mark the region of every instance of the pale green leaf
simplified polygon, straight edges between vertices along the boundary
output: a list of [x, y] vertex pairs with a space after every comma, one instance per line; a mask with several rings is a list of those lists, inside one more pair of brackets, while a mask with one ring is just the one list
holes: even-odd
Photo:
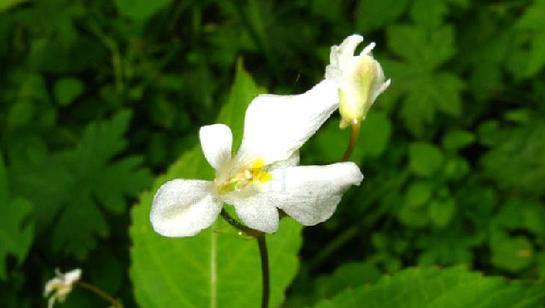
[[470, 272], [462, 268], [439, 269], [435, 268], [416, 268], [403, 271], [390, 277], [386, 277], [374, 285], [355, 288], [346, 290], [330, 300], [325, 300], [315, 307], [320, 308], [336, 308], [353, 307], [366, 308], [381, 307], [426, 308], [438, 308], [477, 307], [481, 308], [516, 307], [541, 307], [545, 302], [545, 292], [542, 285], [534, 285], [518, 282], [510, 282], [502, 278], [494, 277], [485, 277], [478, 273]]

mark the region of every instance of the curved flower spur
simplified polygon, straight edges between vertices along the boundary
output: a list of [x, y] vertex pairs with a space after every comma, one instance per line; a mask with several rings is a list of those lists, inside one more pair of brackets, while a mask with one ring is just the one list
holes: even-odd
[[331, 217], [343, 194], [352, 185], [358, 185], [364, 178], [357, 165], [352, 162], [344, 162], [321, 166], [298, 166], [299, 161], [298, 150], [317, 130], [339, 106], [339, 86], [336, 80], [324, 80], [303, 94], [286, 96], [265, 94], [257, 96], [250, 104], [246, 112], [242, 143], [236, 155], [231, 156], [232, 136], [230, 128], [222, 124], [207, 125], [200, 129], [200, 141], [204, 155], [209, 163], [217, 172], [214, 181], [182, 179], [171, 180], [160, 187], [154, 197], [150, 217], [154, 230], [163, 236], [174, 237], [192, 236], [213, 224], [225, 203], [233, 205], [239, 218], [250, 228], [269, 233], [275, 232], [279, 224], [279, 208], [305, 226], [315, 225]]

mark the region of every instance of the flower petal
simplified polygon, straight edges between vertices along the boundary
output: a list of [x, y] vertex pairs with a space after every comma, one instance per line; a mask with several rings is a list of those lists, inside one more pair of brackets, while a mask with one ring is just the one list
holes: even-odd
[[232, 135], [230, 128], [223, 124], [214, 124], [201, 127], [199, 134], [202, 149], [205, 157], [209, 163], [214, 169], [218, 169], [223, 164], [231, 159]]
[[64, 279], [65, 283], [70, 284], [72, 284], [79, 280], [81, 278], [82, 270], [78, 268], [76, 268], [64, 274]]
[[323, 166], [301, 166], [272, 170], [272, 182], [267, 191], [264, 191], [259, 194], [265, 201], [261, 202], [280, 208], [290, 216], [302, 224], [308, 226], [317, 224], [326, 220], [331, 217], [341, 199], [343, 193], [352, 185], [359, 185], [363, 178], [363, 176], [357, 165], [352, 162], [344, 162]]
[[176, 179], [163, 184], [158, 190], [154, 198], [150, 215], [151, 224], [156, 232], [164, 236], [171, 237], [181, 237], [192, 236], [213, 224], [221, 210], [222, 203], [211, 194], [211, 182], [199, 180], [190, 180]]
[[245, 117], [244, 135], [237, 157], [239, 161], [250, 161], [256, 159], [262, 159], [267, 165], [279, 161], [287, 159], [307, 141], [327, 119], [338, 106], [338, 87], [336, 81], [324, 80], [308, 91], [302, 94], [289, 96], [275, 95], [261, 95], [255, 98], [248, 107]]
[[273, 205], [268, 203], [266, 199], [261, 198], [260, 194], [256, 194], [250, 197], [237, 199], [230, 202], [234, 207], [238, 216], [246, 226], [259, 231], [270, 233], [276, 232], [279, 224], [279, 218], [278, 209]]

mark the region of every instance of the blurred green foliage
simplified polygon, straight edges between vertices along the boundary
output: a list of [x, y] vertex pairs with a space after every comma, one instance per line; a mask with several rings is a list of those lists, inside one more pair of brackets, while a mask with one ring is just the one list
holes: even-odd
[[[159, 175], [196, 144], [198, 127], [213, 122], [228, 99], [237, 61], [241, 59], [258, 84], [277, 94], [302, 92], [323, 78], [331, 45], [356, 32], [377, 43], [375, 54], [394, 83], [379, 99], [364, 124], [353, 159], [361, 166], [366, 178], [360, 187], [350, 190], [331, 221], [304, 230], [298, 273], [287, 292], [285, 307], [312, 305], [326, 298], [365, 296], [411, 279], [415, 272], [407, 269], [390, 281], [379, 278], [411, 266], [460, 265], [489, 274], [533, 282], [545, 279], [545, 82], [545, 0], [470, 1], [466, 0], [370, 0], [348, 1], [302, 0], [289, 1], [255, 0], [225, 1], [79, 1], [57, 0], [41, 1], [1, 0], [0, 13], [0, 307], [43, 307], [42, 286], [57, 266], [63, 269], [83, 267], [85, 279], [122, 298], [128, 307], [137, 305], [128, 272], [131, 265], [130, 208], [142, 191], [152, 188], [152, 174]], [[303, 163], [329, 163], [341, 158], [349, 132], [339, 131], [337, 119], [330, 120], [302, 150]], [[92, 307], [103, 303], [83, 291], [75, 291], [66, 306]], [[457, 269], [437, 274], [437, 279], [415, 290], [443, 283], [441, 279], [475, 279], [473, 275]], [[249, 99], [239, 92], [239, 105], [220, 117], [239, 123]], [[485, 283], [503, 294], [520, 294], [494, 279]], [[413, 279], [427, 279], [435, 273], [431, 270]], [[348, 287], [363, 293], [343, 293]], [[361, 286], [379, 281], [373, 289]]]

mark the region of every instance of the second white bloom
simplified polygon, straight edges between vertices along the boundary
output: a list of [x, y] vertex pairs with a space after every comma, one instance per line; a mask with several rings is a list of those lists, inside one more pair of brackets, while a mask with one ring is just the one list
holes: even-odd
[[232, 132], [226, 125], [218, 124], [201, 127], [200, 139], [203, 152], [208, 162], [216, 171], [215, 181], [176, 179], [165, 183], [157, 192], [154, 198], [150, 217], [153, 228], [162, 235], [172, 237], [192, 236], [213, 224], [220, 212], [224, 202], [233, 205], [239, 218], [250, 228], [270, 233], [275, 232], [279, 224], [279, 208], [305, 226], [315, 225], [331, 217], [343, 194], [352, 185], [359, 185], [363, 178], [358, 166], [351, 162], [338, 163], [324, 166], [298, 166], [299, 161], [298, 150], [339, 106], [338, 83], [332, 80], [324, 80], [304, 94], [290, 96], [270, 95], [260, 95], [252, 101], [246, 112], [243, 139], [237, 154], [232, 158]]
[[348, 37], [338, 46], [332, 46], [330, 56], [330, 63], [326, 68], [325, 78], [339, 82], [339, 92], [340, 100], [339, 111], [341, 115], [341, 120], [340, 127], [344, 128], [351, 125], [360, 125], [360, 122], [364, 120], [369, 110], [379, 95], [383, 93], [389, 86], [391, 82], [389, 79], [385, 80], [384, 72], [379, 62], [375, 60], [371, 53], [375, 46], [374, 41], [366, 46], [359, 55], [354, 55], [356, 48], [363, 40], [362, 36], [355, 34]]

